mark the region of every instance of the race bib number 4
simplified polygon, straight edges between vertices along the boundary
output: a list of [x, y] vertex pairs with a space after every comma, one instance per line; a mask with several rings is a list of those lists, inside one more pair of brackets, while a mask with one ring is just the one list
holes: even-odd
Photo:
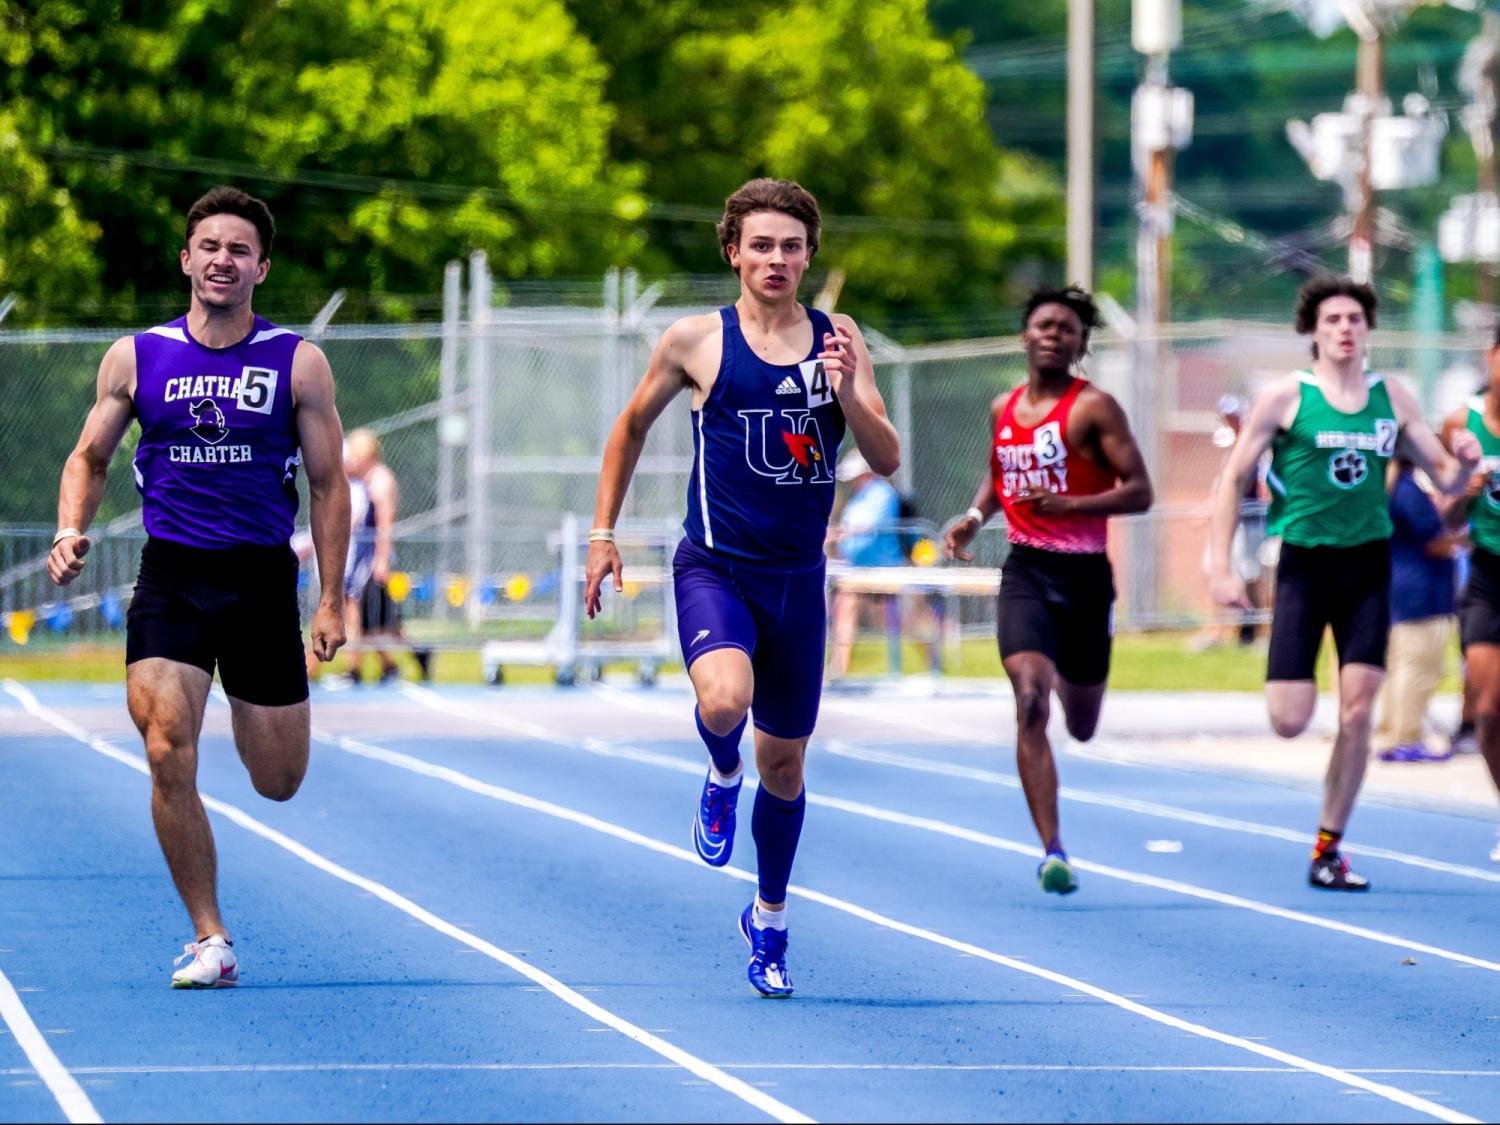
[[824, 360], [808, 360], [799, 364], [800, 375], [806, 389], [808, 405], [814, 407], [826, 405], [831, 401], [833, 396]]

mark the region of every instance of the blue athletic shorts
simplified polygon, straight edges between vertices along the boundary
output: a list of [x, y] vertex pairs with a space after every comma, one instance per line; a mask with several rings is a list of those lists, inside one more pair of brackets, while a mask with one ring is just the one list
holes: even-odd
[[750, 657], [755, 678], [751, 715], [756, 728], [777, 738], [795, 739], [809, 736], [815, 728], [821, 694], [826, 637], [825, 562], [791, 570], [719, 555], [684, 538], [674, 557], [674, 585], [681, 647], [687, 667], [705, 653], [727, 647], [739, 648]]

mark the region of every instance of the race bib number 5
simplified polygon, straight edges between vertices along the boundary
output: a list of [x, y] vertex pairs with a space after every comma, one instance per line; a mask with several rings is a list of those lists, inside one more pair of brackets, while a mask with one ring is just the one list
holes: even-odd
[[237, 403], [239, 410], [268, 414], [272, 411], [279, 374], [276, 370], [248, 366], [243, 368], [239, 384]]

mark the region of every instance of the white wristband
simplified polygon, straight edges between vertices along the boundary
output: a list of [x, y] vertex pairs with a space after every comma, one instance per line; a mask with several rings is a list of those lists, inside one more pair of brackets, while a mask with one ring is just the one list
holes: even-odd
[[588, 541], [591, 543], [599, 541], [611, 542], [615, 542], [615, 534], [614, 529], [602, 527], [591, 529], [588, 536]]
[[984, 513], [977, 507], [971, 506], [965, 514], [966, 518], [973, 518], [979, 526], [983, 527], [986, 521]]
[[68, 527], [59, 530], [54, 537], [52, 544], [55, 547], [61, 540], [71, 537], [81, 537], [83, 533], [79, 529], [72, 527]]

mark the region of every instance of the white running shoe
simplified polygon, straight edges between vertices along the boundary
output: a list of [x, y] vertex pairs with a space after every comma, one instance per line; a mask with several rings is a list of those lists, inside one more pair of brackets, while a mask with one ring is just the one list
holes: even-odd
[[174, 964], [189, 963], [172, 974], [172, 988], [177, 989], [203, 989], [233, 987], [238, 983], [237, 959], [231, 946], [222, 935], [214, 934], [204, 941], [186, 944], [182, 955], [175, 959]]

